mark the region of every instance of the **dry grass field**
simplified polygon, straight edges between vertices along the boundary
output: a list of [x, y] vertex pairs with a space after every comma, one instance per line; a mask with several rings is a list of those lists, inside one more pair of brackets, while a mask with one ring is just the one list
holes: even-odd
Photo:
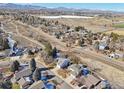
[[[104, 17], [95, 16], [91, 18], [45, 18], [49, 20], [58, 21], [60, 23], [73, 27], [79, 26], [83, 26], [87, 29], [93, 32], [97, 32], [110, 31], [115, 29], [117, 27], [113, 26], [119, 23], [124, 22], [124, 17], [123, 16], [119, 16], [107, 17], [104, 16]], [[36, 15], [34, 16], [38, 16], [40, 15]]]
[[[75, 18], [71, 19], [72, 18], [64, 19], [65, 18], [58, 19], [54, 19], [55, 21], [59, 21], [60, 23], [68, 25], [73, 27], [80, 26], [84, 26], [85, 28], [94, 32], [100, 32], [110, 30], [111, 30], [115, 27], [112, 27], [112, 19], [101, 18], [93, 17], [95, 18], [83, 19], [78, 18], [80, 19], [73, 19]], [[106, 24], [106, 28], [105, 26]]]
[[107, 31], [106, 34], [111, 34], [112, 32], [117, 34], [120, 35], [124, 35], [124, 30], [119, 31], [121, 30], [114, 30], [112, 31]]

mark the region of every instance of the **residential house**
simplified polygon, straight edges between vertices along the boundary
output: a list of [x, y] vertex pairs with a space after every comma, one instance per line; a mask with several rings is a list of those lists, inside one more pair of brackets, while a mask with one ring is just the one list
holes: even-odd
[[63, 69], [68, 67], [70, 63], [70, 60], [66, 58], [58, 58], [57, 66], [58, 68], [62, 68]]
[[20, 80], [19, 79], [23, 77], [30, 76], [32, 73], [30, 69], [28, 68], [25, 69], [18, 72], [15, 72], [14, 77], [12, 79], [13, 82]]
[[90, 72], [88, 68], [86, 67], [84, 67], [81, 72], [82, 75], [87, 76], [89, 73]]
[[56, 54], [57, 58], [61, 57], [61, 53], [58, 51]]
[[[18, 80], [18, 84], [21, 86], [19, 87], [23, 89], [24, 88], [25, 89], [29, 87], [33, 82], [30, 78], [29, 80], [29, 77], [20, 77], [22, 78]], [[28, 79], [27, 80], [27, 78], [28, 78]]]
[[35, 82], [27, 89], [44, 89], [45, 87], [44, 82], [40, 80]]
[[82, 67], [80, 65], [76, 64], [73, 64], [67, 68], [71, 71], [70, 73], [73, 78], [75, 78], [81, 73]]
[[20, 66], [23, 68], [28, 67], [30, 65], [27, 63], [20, 63]]
[[71, 84], [72, 84], [76, 86], [77, 86], [82, 89], [86, 89], [91, 88], [89, 89], [94, 88], [101, 82], [101, 80], [94, 76], [90, 74], [86, 75], [88, 76], [81, 76], [74, 79], [73, 80], [72, 82], [71, 80]]
[[88, 74], [87, 77], [81, 76], [83, 77], [85, 81], [85, 86], [86, 84], [87, 88], [93, 88], [99, 83], [100, 83], [101, 80], [98, 78], [90, 74]]
[[104, 50], [107, 46], [108, 45], [104, 42], [100, 42], [99, 45], [99, 50]]
[[74, 32], [74, 30], [75, 29], [71, 28], [67, 31], [70, 32]]
[[89, 33], [85, 30], [80, 30], [78, 33], [82, 36], [87, 35]]
[[67, 84], [65, 82], [61, 83], [58, 87], [60, 89], [72, 89], [72, 87]]
[[14, 61], [15, 60], [19, 60], [20, 56], [13, 56], [9, 58], [12, 58], [10, 59]]
[[95, 89], [111, 89], [111, 86], [107, 80], [105, 80], [101, 81], [96, 87], [95, 85]]
[[45, 85], [45, 89], [55, 89], [56, 87], [54, 83], [50, 82], [46, 82]]
[[76, 78], [71, 81], [71, 84], [78, 86], [78, 87], [83, 88], [85, 87], [87, 90], [87, 86], [85, 84], [86, 81], [85, 81], [84, 77], [81, 76], [81, 77]]
[[103, 50], [106, 49], [107, 45], [108, 47], [107, 42], [108, 38], [109, 37], [105, 36], [101, 39], [103, 40], [100, 40], [99, 46], [99, 50]]
[[121, 53], [113, 53], [109, 54], [110, 59], [111, 58], [114, 58], [118, 59], [119, 58], [123, 58], [123, 54]]
[[79, 39], [77, 39], [76, 41], [75, 39], [75, 44], [73, 45], [78, 46], [79, 44]]
[[100, 82], [96, 87], [95, 85], [95, 89], [101, 89], [105, 88], [105, 84], [102, 83], [104, 82]]
[[60, 39], [63, 43], [65, 40], [65, 36], [60, 36]]
[[48, 79], [48, 72], [46, 71], [41, 71], [41, 80], [43, 81], [47, 81]]

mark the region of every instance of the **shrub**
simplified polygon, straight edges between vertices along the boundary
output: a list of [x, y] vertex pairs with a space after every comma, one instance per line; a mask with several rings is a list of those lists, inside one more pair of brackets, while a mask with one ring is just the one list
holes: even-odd
[[50, 57], [52, 54], [52, 47], [50, 43], [48, 43], [50, 42], [46, 43], [45, 48], [45, 50]]

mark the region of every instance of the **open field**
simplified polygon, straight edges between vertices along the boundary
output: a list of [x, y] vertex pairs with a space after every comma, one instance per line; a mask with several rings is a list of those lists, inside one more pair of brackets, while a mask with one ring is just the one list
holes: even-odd
[[101, 18], [95, 17], [93, 18], [89, 18], [85, 19], [81, 18], [67, 18], [69, 19], [65, 18], [53, 19], [48, 19], [50, 20], [59, 21], [60, 23], [68, 25], [72, 27], [80, 26], [84, 26], [85, 28], [94, 32], [100, 32], [114, 29], [115, 28], [111, 26], [112, 24], [112, 19]]
[[114, 30], [116, 28], [124, 28], [124, 24], [120, 24], [124, 21], [124, 17], [123, 16], [113, 17], [105, 18], [107, 17], [96, 17], [98, 16], [93, 17], [83, 16], [85, 17], [81, 16], [60, 16], [62, 15], [58, 16], [43, 16], [35, 15], [33, 16], [37, 16], [41, 18], [46, 18], [47, 20], [51, 20], [61, 22], [59, 23], [65, 24], [72, 27], [81, 26], [83, 26], [87, 29], [93, 32], [98, 32], [107, 31]]

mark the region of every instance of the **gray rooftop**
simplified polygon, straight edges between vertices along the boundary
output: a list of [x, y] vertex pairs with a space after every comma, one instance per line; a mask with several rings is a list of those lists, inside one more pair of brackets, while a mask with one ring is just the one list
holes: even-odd
[[88, 74], [87, 77], [84, 77], [85, 83], [85, 85], [89, 88], [93, 85], [95, 85], [101, 80], [96, 77], [92, 75]]
[[74, 74], [72, 75], [77, 76], [81, 71], [82, 70], [80, 65], [76, 64], [72, 64], [74, 65], [69, 66], [69, 70], [71, 70], [71, 74]]
[[58, 65], [60, 65], [64, 63], [65, 62], [70, 62], [70, 60], [66, 58], [58, 58]]
[[14, 78], [17, 80], [21, 78], [21, 77], [28, 76], [32, 74], [31, 70], [28, 68], [25, 69], [20, 71], [16, 73], [15, 72]]

